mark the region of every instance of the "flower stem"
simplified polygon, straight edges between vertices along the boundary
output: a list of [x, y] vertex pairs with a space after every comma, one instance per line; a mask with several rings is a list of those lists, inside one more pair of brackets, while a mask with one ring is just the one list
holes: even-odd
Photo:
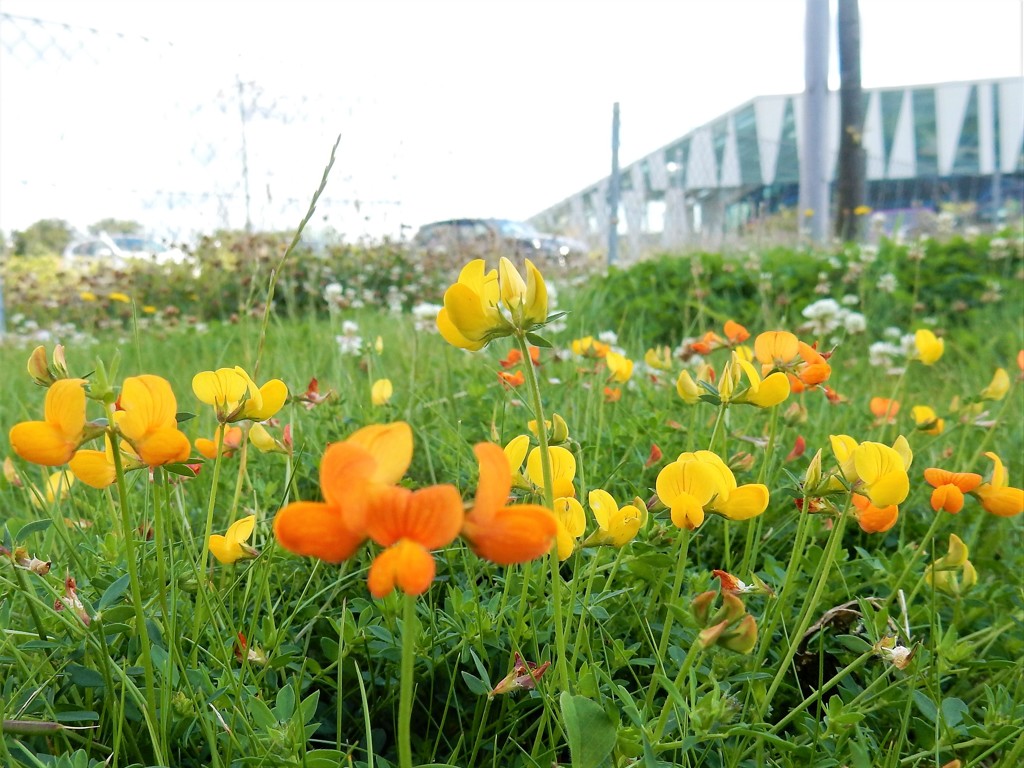
[[[191, 664], [195, 666], [200, 646], [200, 632], [205, 616], [209, 611], [207, 592], [204, 582], [206, 578], [209, 556], [209, 542], [212, 531], [214, 509], [216, 504], [222, 460], [224, 433], [223, 428], [218, 431], [215, 459], [211, 482], [211, 488], [208, 504], [205, 530], [203, 535], [201, 556], [197, 564], [196, 574], [199, 580], [192, 632], [192, 639], [193, 645], [191, 657]], [[200, 611], [200, 603], [205, 610]]]
[[[531, 394], [534, 416], [537, 422], [537, 431], [542, 469], [544, 506], [553, 511], [554, 507], [553, 472], [548, 447], [545, 418], [538, 378], [530, 357], [528, 344], [524, 333], [518, 332], [513, 336], [524, 361], [526, 383]], [[563, 594], [557, 550], [554, 545], [549, 555], [551, 587], [554, 617], [556, 653], [557, 657], [555, 663], [561, 688], [564, 692], [569, 690], [569, 680], [566, 656], [565, 630], [563, 615]]]
[[[761, 717], [781, 684], [798, 649], [800, 641], [810, 624], [813, 613], [818, 604], [841, 541], [846, 521], [849, 516], [849, 499], [836, 521], [812, 582], [814, 586], [810, 598], [804, 603], [795, 632], [791, 636], [789, 645], [778, 667], [775, 675], [764, 699], [758, 707], [758, 716]], [[771, 642], [767, 636], [765, 642]]]
[[[676, 570], [671, 592], [667, 601], [663, 603], [667, 607], [665, 622], [655, 658], [662, 661], [666, 655], [673, 625], [674, 613], [672, 608], [678, 600], [685, 573], [685, 566], [687, 558], [690, 530], [683, 528], [680, 532], [677, 548]], [[657, 685], [652, 681], [647, 693], [644, 709], [648, 710], [652, 707], [654, 698], [657, 692]]]
[[[693, 664], [699, 653], [703, 649], [699, 641], [696, 638], [691, 645], [676, 677], [673, 686], [677, 691], [683, 683]], [[669, 712], [673, 708], [667, 701], [662, 710], [653, 732], [653, 741], [658, 743], [661, 739], [667, 722]]]
[[[117, 447], [119, 435], [111, 435], [111, 442], [115, 447], [112, 453], [118, 494], [122, 533], [124, 538], [126, 559], [133, 605], [136, 619], [136, 630], [139, 640], [146, 687], [146, 699], [149, 716], [155, 718], [156, 714], [156, 699], [155, 676], [150, 645], [150, 641], [142, 599], [141, 585], [138, 571], [135, 546], [135, 533], [125, 480], [124, 467], [120, 451]], [[154, 744], [155, 754], [159, 755], [161, 751], [159, 745]]]
[[403, 768], [413, 768], [411, 740], [411, 720], [413, 699], [415, 646], [418, 629], [415, 596], [406, 594], [403, 599], [402, 646], [400, 689], [397, 741], [399, 756], [399, 765]]

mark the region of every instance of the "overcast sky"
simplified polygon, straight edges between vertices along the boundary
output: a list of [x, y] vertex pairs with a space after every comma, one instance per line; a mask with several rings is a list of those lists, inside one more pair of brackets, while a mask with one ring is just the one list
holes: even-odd
[[[280, 131], [276, 152], [263, 149], [257, 161], [281, 188], [313, 190], [335, 134], [342, 133], [342, 149], [327, 193], [346, 198], [393, 201], [387, 227], [459, 216], [528, 217], [608, 174], [612, 103], [619, 100], [622, 114], [621, 160], [625, 164], [758, 95], [802, 91], [804, 83], [803, 30], [805, 0], [582, 0], [442, 2], [267, 0], [232, 1], [0, 0], [0, 12], [173, 43], [175, 71], [154, 73], [145, 54], [119, 69], [122, 91], [170, 93], [183, 86], [194, 94], [216, 82], [254, 81], [267, 93], [314, 95], [326, 105], [315, 134]], [[876, 87], [1022, 75], [1022, 0], [861, 0], [863, 86]], [[49, 179], [54, 188], [49, 198], [32, 192], [41, 182], [37, 177], [98, 171], [68, 158], [40, 173], [41, 157], [59, 157], [55, 143], [75, 146], [76, 131], [85, 130], [108, 168], [137, 165], [131, 144], [121, 135], [108, 146], [94, 116], [65, 107], [46, 120], [49, 131], [9, 112], [19, 88], [4, 80], [0, 106], [0, 229], [19, 228], [42, 216], [56, 216], [84, 224], [101, 209], [83, 202], [78, 180]], [[79, 82], [68, 102], [81, 107], [102, 83]], [[30, 66], [17, 74], [20, 81], [54, 74]], [[78, 67], [61, 73], [59, 82], [67, 85]], [[172, 143], [161, 141], [161, 153], [174, 155]], [[305, 98], [301, 111], [307, 117], [315, 105]], [[36, 158], [31, 166], [18, 161], [28, 155]]]

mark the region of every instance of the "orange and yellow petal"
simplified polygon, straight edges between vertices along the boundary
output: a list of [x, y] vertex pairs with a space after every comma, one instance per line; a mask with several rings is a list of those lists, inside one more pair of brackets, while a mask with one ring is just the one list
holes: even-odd
[[370, 568], [368, 579], [369, 590], [374, 597], [383, 598], [392, 592], [396, 587], [407, 595], [418, 595], [426, 592], [434, 578], [436, 571], [436, 564], [429, 551], [420, 544], [406, 539], [401, 539], [376, 557]]
[[94, 488], [100, 489], [108, 487], [116, 481], [116, 469], [107, 451], [89, 450], [80, 450], [72, 458], [69, 463], [69, 467], [74, 475], [82, 482]]
[[430, 550], [448, 545], [457, 537], [464, 521], [464, 515], [461, 496], [455, 486], [446, 484], [430, 486], [414, 491], [398, 487], [381, 490], [374, 499], [366, 518], [366, 532], [371, 539], [383, 546], [389, 546], [402, 539], [413, 541]]
[[500, 508], [494, 511], [485, 519], [468, 514], [461, 534], [467, 539], [472, 550], [480, 557], [500, 565], [509, 565], [527, 562], [547, 554], [551, 550], [557, 531], [556, 519], [551, 511], [539, 505], [524, 504]]
[[956, 514], [963, 508], [964, 502], [964, 494], [958, 487], [952, 484], [946, 484], [936, 487], [933, 491], [930, 498], [930, 503], [933, 510], [937, 512], [943, 510], [952, 514]]
[[289, 551], [299, 555], [316, 557], [329, 563], [339, 563], [352, 556], [365, 537], [359, 532], [354, 532], [345, 525], [344, 517], [339, 507], [317, 502], [293, 502], [279, 511], [274, 520], [274, 533], [280, 545]]
[[79, 439], [70, 439], [64, 432], [48, 422], [34, 421], [17, 423], [9, 432], [9, 441], [16, 454], [29, 462], [45, 466], [58, 466], [66, 463], [72, 458], [79, 443]]
[[399, 421], [394, 423], [369, 425], [358, 430], [344, 441], [363, 447], [375, 459], [376, 466], [371, 475], [366, 479], [370, 482], [388, 485], [393, 485], [403, 477], [411, 462], [413, 451], [413, 436], [411, 428], [408, 423]]
[[858, 524], [867, 533], [885, 532], [894, 526], [898, 518], [898, 507], [894, 504], [881, 507], [875, 505], [865, 496], [858, 494], [853, 494], [852, 499]]

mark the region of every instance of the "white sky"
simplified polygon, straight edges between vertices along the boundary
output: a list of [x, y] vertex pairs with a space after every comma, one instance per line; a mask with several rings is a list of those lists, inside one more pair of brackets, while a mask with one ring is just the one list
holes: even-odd
[[[276, 94], [318, 94], [332, 106], [318, 125], [319, 133], [298, 138], [281, 128], [274, 150], [253, 159], [277, 185], [305, 198], [315, 187], [335, 134], [343, 133], [341, 151], [327, 194], [365, 200], [397, 200], [385, 228], [459, 216], [528, 217], [608, 174], [612, 102], [622, 104], [621, 161], [624, 165], [758, 95], [801, 91], [804, 85], [803, 28], [805, 0], [479, 0], [472, 2], [221, 0], [0, 0], [0, 12], [168, 41], [188, 60], [173, 72], [153, 73], [144, 59], [125, 66], [117, 76], [128, 91], [161, 93], [233, 82], [235, 74]], [[1022, 75], [1022, 0], [861, 0], [863, 86], [877, 87]], [[134, 217], [103, 208], [103, 195], [71, 194], [82, 182], [58, 178], [73, 169], [96, 176], [115, 164], [138, 168], [138, 157], [188, 150], [140, 133], [137, 148], [122, 137], [104, 143], [107, 130], [64, 105], [42, 126], [9, 113], [18, 85], [6, 81], [0, 100], [0, 229], [20, 228], [42, 217], [61, 217], [83, 226], [103, 216]], [[106, 165], [78, 166], [75, 158], [45, 166], [82, 129]], [[77, 84], [72, 104], [87, 104], [93, 85]], [[44, 175], [53, 189], [50, 197], [29, 193]]]

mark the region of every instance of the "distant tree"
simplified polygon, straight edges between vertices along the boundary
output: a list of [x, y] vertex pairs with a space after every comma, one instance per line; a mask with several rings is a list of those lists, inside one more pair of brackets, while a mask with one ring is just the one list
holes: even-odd
[[142, 227], [138, 222], [130, 220], [122, 220], [111, 218], [105, 218], [87, 227], [91, 235], [99, 235], [102, 231], [112, 235], [117, 234], [131, 235], [140, 233]]
[[58, 219], [45, 219], [33, 223], [23, 231], [12, 232], [14, 256], [61, 255], [73, 238], [73, 230], [66, 221]]

